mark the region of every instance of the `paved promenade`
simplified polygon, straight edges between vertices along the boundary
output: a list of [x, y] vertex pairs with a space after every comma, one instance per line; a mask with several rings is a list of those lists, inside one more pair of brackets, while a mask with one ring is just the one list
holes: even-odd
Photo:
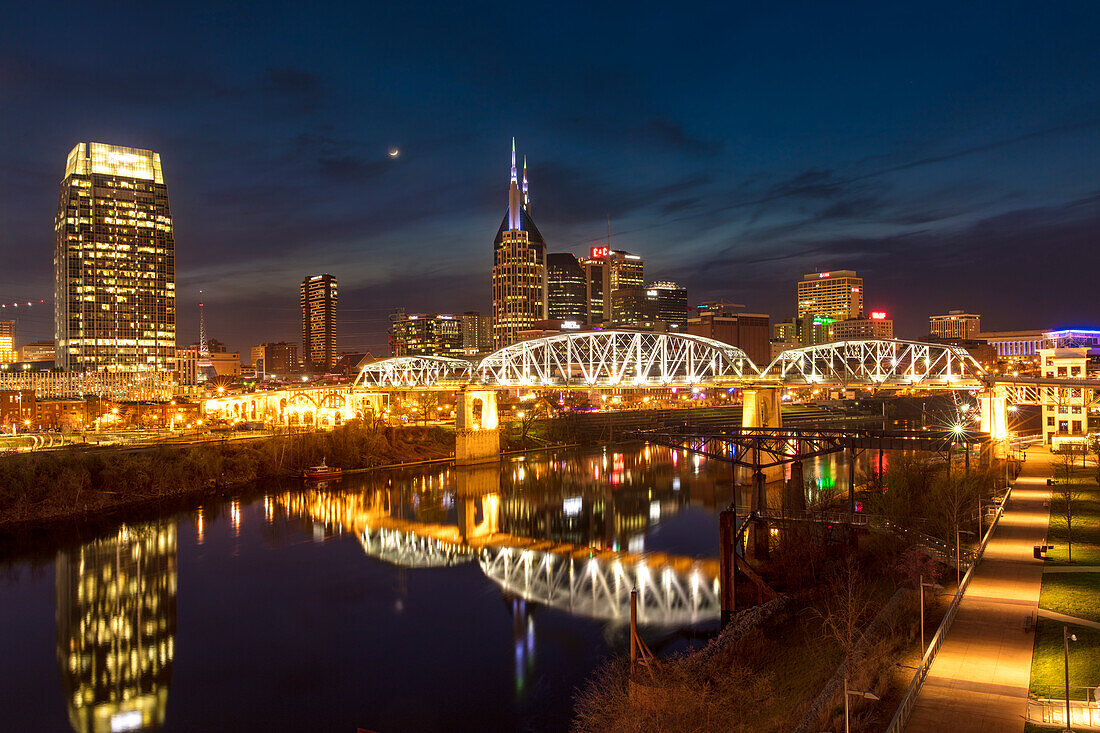
[[1053, 470], [1050, 455], [1044, 448], [1032, 448], [1005, 511], [965, 595], [954, 622], [926, 678], [906, 728], [911, 733], [954, 731], [977, 733], [1023, 732], [1035, 630], [1023, 631], [1023, 618], [1037, 612], [1043, 572], [1043, 561], [1033, 559], [1033, 545], [1043, 543], [1048, 529], [1050, 489], [1044, 483]]

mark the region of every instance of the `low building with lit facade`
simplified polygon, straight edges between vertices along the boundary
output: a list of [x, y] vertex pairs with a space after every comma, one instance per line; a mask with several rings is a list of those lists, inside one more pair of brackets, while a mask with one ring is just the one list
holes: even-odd
[[15, 321], [0, 321], [0, 363], [10, 363], [16, 361], [18, 357], [15, 347]]
[[116, 731], [158, 730], [164, 727], [175, 650], [177, 581], [177, 530], [175, 522], [157, 522], [140, 525], [124, 525], [113, 535], [58, 553], [55, 565], [57, 655], [63, 695], [71, 727], [77, 733], [106, 733]]
[[981, 315], [958, 310], [951, 310], [945, 315], [930, 315], [929, 320], [930, 328], [929, 333], [938, 338], [969, 339], [976, 339], [981, 330]]
[[176, 346], [176, 327], [173, 223], [159, 154], [149, 150], [90, 142], [77, 144], [68, 154], [55, 222], [54, 281], [55, 309], [55, 357], [58, 367], [71, 372], [172, 372]]
[[875, 311], [868, 317], [851, 318], [831, 323], [831, 340], [836, 341], [870, 339], [894, 339], [893, 321], [887, 317], [885, 312]]
[[465, 350], [461, 318], [448, 314], [401, 314], [392, 319], [390, 332], [391, 352], [393, 356], [436, 356], [463, 357]]
[[58, 370], [46, 371], [30, 369], [11, 371], [0, 369], [0, 390], [32, 390], [38, 399], [94, 396], [98, 398], [123, 401], [138, 400], [167, 401], [171, 399], [176, 389], [176, 376], [174, 372], [67, 372]]
[[[1040, 392], [1042, 401], [1043, 431], [1045, 443], [1055, 448], [1071, 445], [1083, 445], [1090, 434], [1100, 434], [1100, 406], [1089, 404], [1093, 398], [1092, 390], [1067, 388], [1054, 389], [1042, 388]], [[1100, 346], [1044, 347], [1039, 350], [1041, 376], [1055, 380], [1100, 380]], [[1054, 332], [1057, 336], [1052, 337], [1051, 342], [1056, 344], [1060, 338], [1065, 338], [1065, 332]]]
[[1046, 330], [1025, 330], [1023, 331], [1001, 331], [979, 332], [977, 338], [985, 341], [994, 347], [1001, 361], [1016, 362], [1037, 362]]
[[0, 390], [0, 432], [6, 433], [23, 431], [32, 427], [36, 424], [37, 416], [37, 400], [33, 390], [25, 389], [21, 390]]
[[19, 348], [18, 362], [32, 362], [55, 361], [55, 344], [53, 340], [40, 340], [25, 345]]
[[513, 139], [511, 177], [508, 194], [508, 209], [493, 241], [494, 262], [492, 270], [492, 327], [494, 348], [501, 348], [516, 342], [518, 332], [530, 328], [533, 323], [548, 319], [548, 292], [546, 244], [530, 215], [526, 161], [524, 163], [522, 188], [517, 175], [515, 145]]
[[325, 273], [306, 277], [302, 282], [300, 288], [300, 304], [302, 315], [302, 338], [303, 346], [302, 359], [307, 370], [313, 372], [326, 372], [330, 370], [338, 357], [336, 349], [336, 318], [335, 313], [338, 300], [338, 280], [331, 274]]
[[673, 282], [659, 281], [650, 284], [646, 289], [646, 296], [650, 303], [649, 310], [657, 321], [663, 322], [668, 330], [682, 330], [686, 324], [688, 316], [688, 297], [687, 290]]
[[756, 365], [762, 367], [771, 362], [770, 317], [765, 314], [744, 313], [737, 311], [744, 306], [716, 302], [697, 305], [695, 315], [688, 319], [685, 328], [687, 333], [712, 339], [741, 348]]

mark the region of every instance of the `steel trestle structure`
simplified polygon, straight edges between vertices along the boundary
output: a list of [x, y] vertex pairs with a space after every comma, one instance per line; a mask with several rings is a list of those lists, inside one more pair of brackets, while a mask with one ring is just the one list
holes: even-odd
[[494, 352], [477, 363], [455, 358], [429, 356], [384, 358], [362, 366], [354, 387], [362, 390], [413, 389], [455, 389], [468, 385], [496, 388], [525, 387], [556, 389], [709, 387], [718, 386], [772, 387], [821, 385], [841, 387], [971, 389], [981, 387], [988, 377], [967, 351], [948, 345], [886, 339], [851, 340], [786, 350], [761, 371], [741, 349], [715, 340], [687, 334], [623, 330], [596, 330], [553, 335], [521, 341]]
[[589, 387], [593, 386], [652, 387], [684, 387], [712, 383], [722, 376], [735, 377], [755, 376], [759, 371], [743, 350], [715, 340], [689, 335], [632, 331], [608, 330], [564, 334], [522, 341], [501, 349], [482, 360], [476, 369], [484, 383], [504, 386]]
[[448, 357], [432, 356], [415, 356], [411, 357], [393, 357], [369, 363], [362, 367], [353, 387], [369, 390], [374, 389], [416, 389], [440, 387], [453, 389], [468, 383], [473, 375], [474, 363], [468, 360]]
[[901, 386], [910, 385], [950, 387], [978, 379], [986, 373], [968, 353], [951, 346], [899, 340], [869, 339], [852, 341], [843, 341], [785, 350], [759, 375], [764, 379], [774, 379], [786, 385], [803, 385], [826, 384], [843, 386], [854, 385], [882, 385]]

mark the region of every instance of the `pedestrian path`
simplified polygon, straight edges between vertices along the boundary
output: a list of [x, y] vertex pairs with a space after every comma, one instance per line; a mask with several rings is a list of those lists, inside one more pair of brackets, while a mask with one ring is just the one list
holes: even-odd
[[1001, 519], [961, 603], [954, 622], [925, 679], [905, 730], [911, 733], [938, 733], [947, 730], [987, 733], [1024, 730], [1034, 637], [1034, 625], [1023, 621], [1036, 613], [1042, 584], [1043, 561], [1033, 558], [1033, 545], [1044, 544], [1048, 526], [1050, 490], [1045, 484], [1052, 471], [1050, 454], [1043, 448], [1031, 449]]
[[1040, 608], [1037, 611], [1039, 617], [1045, 618], [1066, 624], [1073, 624], [1090, 628], [1100, 629], [1100, 623], [1093, 621]]

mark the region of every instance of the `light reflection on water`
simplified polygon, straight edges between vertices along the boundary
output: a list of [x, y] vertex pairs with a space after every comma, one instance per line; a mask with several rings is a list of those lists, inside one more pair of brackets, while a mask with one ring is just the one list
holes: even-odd
[[[713, 580], [718, 541], [716, 513], [733, 499], [736, 483], [749, 477], [714, 459], [656, 446], [618, 446], [604, 449], [533, 454], [486, 469], [427, 468], [350, 476], [334, 486], [276, 488], [259, 497], [207, 504], [183, 515], [121, 528], [102, 539], [59, 552], [45, 579], [18, 565], [15, 586], [0, 606], [0, 635], [8, 662], [0, 671], [0, 690], [28, 690], [15, 701], [0, 697], [15, 729], [92, 731], [118, 729], [238, 730], [265, 727], [282, 730], [348, 729], [352, 725], [381, 730], [567, 729], [573, 691], [603, 657], [625, 648], [624, 616], [630, 587], [641, 586], [641, 617], [652, 639], [667, 639], [674, 626], [713, 622], [717, 614]], [[827, 456], [806, 462], [805, 478], [823, 488], [846, 485], [844, 460]], [[785, 477], [785, 470], [769, 477], [769, 502]]]

